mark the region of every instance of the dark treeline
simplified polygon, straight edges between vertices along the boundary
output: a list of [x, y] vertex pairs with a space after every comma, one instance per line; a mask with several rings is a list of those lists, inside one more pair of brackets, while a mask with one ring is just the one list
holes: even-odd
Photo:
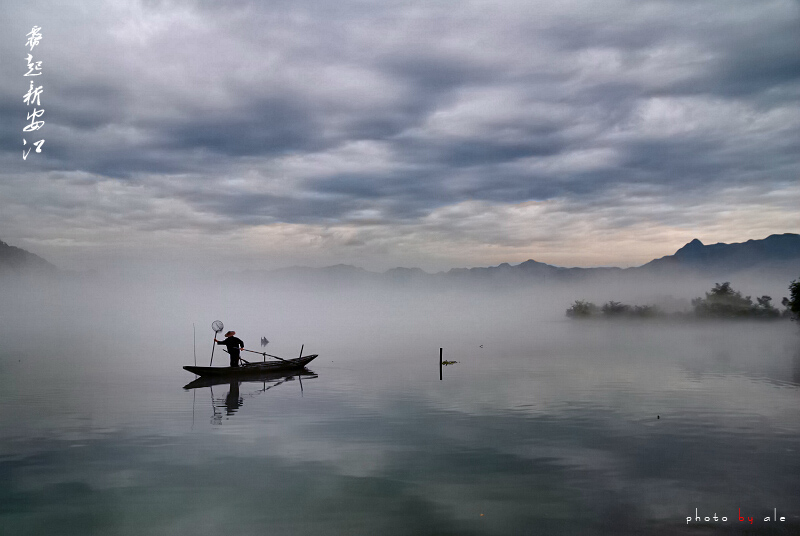
[[785, 318], [800, 319], [800, 280], [796, 280], [789, 284], [790, 296], [784, 297], [781, 303], [784, 309], [780, 310], [773, 305], [771, 297], [764, 295], [753, 300], [750, 296], [742, 296], [741, 292], [734, 290], [728, 282], [718, 283], [703, 297], [698, 297], [692, 300], [693, 311], [668, 314], [655, 305], [630, 305], [615, 301], [610, 301], [599, 307], [594, 303], [577, 299], [565, 314], [571, 318], [646, 318], [685, 317], [725, 319], [743, 318], [762, 319], [780, 319]]

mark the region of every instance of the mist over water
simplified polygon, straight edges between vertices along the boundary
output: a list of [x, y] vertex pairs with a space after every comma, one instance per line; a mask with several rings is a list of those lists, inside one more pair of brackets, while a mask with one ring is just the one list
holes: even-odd
[[[76, 277], [68, 280], [3, 283], [0, 310], [0, 427], [0, 475], [6, 484], [0, 491], [0, 522], [7, 534], [217, 534], [223, 531], [244, 534], [688, 534], [702, 524], [709, 533], [791, 533], [800, 527], [800, 460], [800, 331], [794, 322], [580, 321], [566, 319], [564, 311], [574, 300], [687, 303], [714, 285], [707, 281], [567, 285], [511, 288], [330, 283], [162, 275], [123, 279]], [[257, 351], [262, 335], [271, 340], [265, 351], [285, 357], [316, 353], [309, 374], [183, 390], [194, 377], [180, 367], [191, 364], [208, 365], [216, 318]], [[771, 293], [778, 303], [783, 281], [732, 281], [748, 295]], [[728, 515], [728, 523], [686, 523], [697, 507], [701, 515]], [[737, 509], [756, 517], [753, 525], [738, 522]], [[787, 522], [764, 523], [775, 507]], [[439, 347], [451, 364], [439, 376]], [[227, 365], [227, 355], [216, 348], [214, 365]]]

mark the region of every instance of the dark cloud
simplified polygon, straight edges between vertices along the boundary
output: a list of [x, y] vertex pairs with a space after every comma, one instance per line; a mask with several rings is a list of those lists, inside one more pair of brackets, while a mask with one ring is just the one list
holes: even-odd
[[502, 71], [495, 66], [484, 65], [479, 61], [463, 55], [456, 55], [436, 54], [434, 50], [419, 54], [410, 54], [397, 51], [390, 55], [378, 58], [376, 64], [378, 68], [396, 77], [398, 82], [412, 87], [420, 96], [428, 99], [438, 94], [461, 87], [483, 83], [496, 83], [503, 75]]
[[224, 156], [234, 157], [243, 156], [268, 156], [290, 152], [313, 152], [325, 149], [322, 126], [304, 103], [287, 98], [273, 99], [267, 98], [254, 100], [225, 113], [206, 115], [199, 111], [195, 115], [185, 116], [176, 124], [150, 124], [148, 129], [163, 136], [165, 149], [180, 151], [202, 149]]

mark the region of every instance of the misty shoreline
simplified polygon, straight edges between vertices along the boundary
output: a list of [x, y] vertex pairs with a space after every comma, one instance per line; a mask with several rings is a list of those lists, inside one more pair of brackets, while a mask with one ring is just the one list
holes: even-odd
[[732, 287], [730, 282], [716, 283], [710, 291], [705, 293], [705, 297], [697, 297], [691, 300], [692, 311], [686, 309], [669, 312], [657, 304], [637, 305], [630, 305], [618, 301], [610, 300], [600, 307], [593, 303], [585, 300], [576, 300], [571, 307], [566, 310], [566, 317], [573, 319], [590, 319], [601, 318], [609, 320], [629, 319], [652, 320], [672, 317], [687, 320], [694, 319], [698, 320], [711, 319], [725, 321], [747, 319], [762, 321], [793, 320], [800, 320], [800, 281], [794, 280], [788, 284], [789, 297], [783, 297], [781, 303], [783, 310], [779, 309], [772, 304], [772, 297], [768, 295], [757, 296], [755, 303], [750, 295], [744, 296]]

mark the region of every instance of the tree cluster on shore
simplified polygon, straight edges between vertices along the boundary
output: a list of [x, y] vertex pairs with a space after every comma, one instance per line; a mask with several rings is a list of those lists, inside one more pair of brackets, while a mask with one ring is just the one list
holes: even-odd
[[755, 319], [773, 319], [790, 318], [800, 321], [800, 279], [789, 284], [790, 297], [784, 297], [781, 303], [785, 309], [781, 311], [772, 304], [772, 298], [766, 295], [756, 298], [754, 302], [751, 296], [745, 296], [731, 287], [729, 282], [718, 283], [703, 297], [694, 298], [691, 302], [693, 311], [669, 315], [654, 305], [630, 305], [615, 301], [610, 301], [600, 307], [591, 302], [577, 299], [565, 314], [571, 318], [644, 318], [687, 317], [722, 319], [746, 318]]

